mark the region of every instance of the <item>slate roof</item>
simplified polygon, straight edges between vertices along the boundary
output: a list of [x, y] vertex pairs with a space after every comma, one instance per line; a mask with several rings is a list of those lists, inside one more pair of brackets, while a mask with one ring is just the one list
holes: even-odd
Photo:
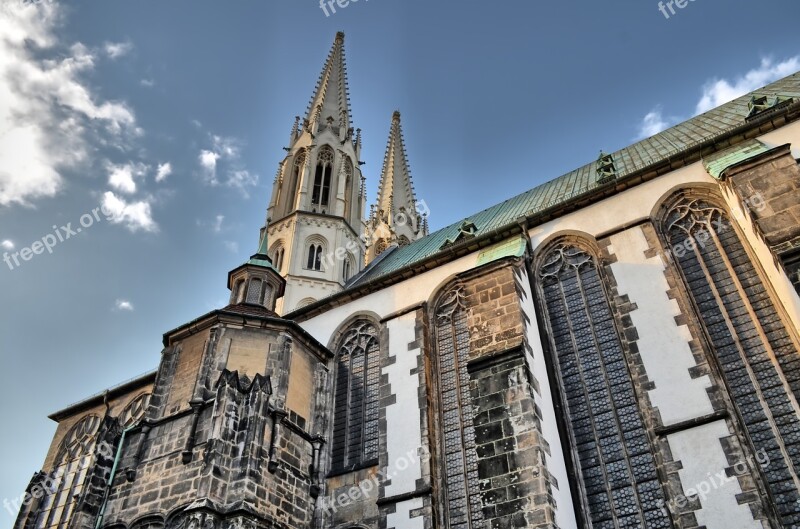
[[[749, 104], [753, 97], [767, 96], [772, 99], [779, 95], [800, 100], [800, 71], [767, 86], [686, 121], [651, 137], [612, 153], [618, 180], [652, 165], [666, 161], [705, 142], [745, 124], [750, 111]], [[466, 218], [478, 228], [477, 237], [515, 222], [518, 218], [529, 216], [566, 203], [575, 198], [602, 186], [597, 181], [596, 162], [593, 162]], [[445, 242], [456, 237], [464, 219], [454, 223], [404, 247], [394, 248], [391, 253], [362, 272], [357, 280], [348, 284], [348, 290], [430, 257], [439, 252]]]

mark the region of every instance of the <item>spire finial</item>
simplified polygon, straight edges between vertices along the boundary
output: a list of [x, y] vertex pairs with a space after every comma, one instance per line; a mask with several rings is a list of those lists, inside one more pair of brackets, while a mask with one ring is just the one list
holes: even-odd
[[345, 33], [342, 31], [338, 31], [336, 35], [336, 40], [335, 38], [336, 43], [340, 45], [344, 43], [345, 37]]

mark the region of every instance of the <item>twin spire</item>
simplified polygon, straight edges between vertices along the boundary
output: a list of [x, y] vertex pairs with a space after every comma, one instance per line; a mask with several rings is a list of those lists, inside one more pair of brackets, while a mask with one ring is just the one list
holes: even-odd
[[333, 45], [322, 70], [306, 113], [306, 117], [303, 123], [303, 128], [314, 134], [322, 127], [329, 125], [340, 129], [340, 137], [352, 136], [349, 96], [344, 46], [344, 32], [338, 32]]

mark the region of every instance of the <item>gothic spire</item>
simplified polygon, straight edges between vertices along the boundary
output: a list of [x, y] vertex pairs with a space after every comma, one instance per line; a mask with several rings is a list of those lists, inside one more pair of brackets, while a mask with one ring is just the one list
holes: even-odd
[[320, 127], [330, 123], [346, 132], [350, 129], [351, 124], [344, 44], [344, 32], [338, 32], [333, 45], [322, 70], [308, 108], [304, 125], [314, 134]]
[[407, 215], [416, 214], [416, 200], [405, 150], [401, 124], [401, 116], [399, 111], [395, 111], [393, 117], [379, 184], [378, 197], [374, 210], [378, 215], [382, 210], [384, 217], [395, 218], [402, 207]]

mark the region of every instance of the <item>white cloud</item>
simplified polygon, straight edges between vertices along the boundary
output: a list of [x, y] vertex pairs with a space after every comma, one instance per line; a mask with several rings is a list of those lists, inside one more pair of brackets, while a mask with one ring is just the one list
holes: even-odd
[[[246, 197], [248, 188], [257, 185], [259, 177], [242, 167], [240, 141], [235, 138], [210, 135], [212, 145], [211, 149], [202, 149], [198, 156], [198, 161], [201, 167], [203, 178], [208, 185], [215, 186], [222, 185], [240, 190]], [[220, 170], [220, 165], [225, 164], [224, 170]]]
[[145, 87], [150, 88], [154, 87], [156, 83], [155, 80], [151, 79], [142, 79], [141, 81], [140, 79], [140, 84]]
[[703, 88], [703, 94], [695, 109], [695, 113], [699, 114], [712, 109], [800, 70], [800, 56], [796, 56], [777, 63], [770, 58], [762, 59], [760, 66], [752, 70], [732, 81], [724, 79], [714, 79], [708, 82]]
[[207, 182], [213, 184], [217, 184], [216, 175], [216, 168], [217, 162], [220, 157], [220, 155], [214, 152], [207, 150], [201, 150], [201, 151], [198, 157], [200, 164], [203, 170]]
[[639, 127], [639, 131], [636, 139], [641, 139], [650, 137], [668, 128], [672, 124], [663, 116], [663, 112], [661, 106], [657, 106], [644, 117]]
[[[767, 58], [762, 59], [760, 66], [749, 71], [733, 80], [715, 78], [708, 81], [702, 88], [702, 95], [695, 108], [695, 115], [708, 111], [749, 93], [775, 81], [790, 75], [800, 70], [800, 56], [796, 56], [777, 63], [773, 59]], [[683, 120], [684, 118], [673, 116], [664, 116], [662, 107], [658, 105], [643, 118], [639, 125], [636, 140], [640, 140], [657, 134]]]
[[219, 233], [221, 232], [223, 228], [223, 224], [225, 217], [224, 215], [217, 215], [215, 219], [215, 221], [212, 226], [214, 233]]
[[113, 192], [109, 191], [103, 194], [102, 204], [103, 210], [109, 217], [110, 223], [123, 225], [132, 232], [136, 232], [140, 230], [148, 232], [158, 232], [158, 226], [152, 218], [151, 205], [147, 199], [129, 203], [117, 196]]
[[130, 301], [122, 299], [117, 299], [115, 302], [115, 311], [134, 311], [134, 307]]
[[142, 178], [146, 173], [149, 168], [145, 165], [140, 163], [136, 164], [129, 163], [120, 165], [109, 164], [109, 177], [108, 182], [111, 187], [119, 191], [127, 194], [131, 194], [135, 193], [137, 188], [135, 179]]
[[11, 250], [15, 249], [15, 244], [10, 240], [7, 239], [0, 242], [0, 246], [5, 250]]
[[238, 243], [234, 241], [224, 241], [224, 243], [223, 243], [227, 250], [234, 254], [238, 253], [239, 247], [238, 248]]
[[158, 165], [156, 174], [155, 179], [156, 182], [161, 182], [167, 178], [168, 176], [172, 174], [172, 170], [171, 163], [168, 162]]
[[119, 43], [106, 42], [104, 45], [104, 50], [107, 55], [112, 59], [116, 59], [125, 55], [129, 53], [133, 48], [132, 43], [128, 42], [117, 42]]
[[58, 3], [42, 2], [33, 8], [20, 2], [5, 2], [0, 10], [0, 79], [0, 151], [0, 207], [15, 204], [30, 206], [35, 199], [54, 196], [64, 187], [64, 170], [76, 167], [88, 159], [90, 140], [99, 137], [101, 141], [117, 145], [130, 134], [138, 133], [133, 112], [123, 103], [98, 100], [82, 76], [95, 67], [95, 54], [78, 42], [67, 48], [58, 42], [56, 30], [64, 18]]

